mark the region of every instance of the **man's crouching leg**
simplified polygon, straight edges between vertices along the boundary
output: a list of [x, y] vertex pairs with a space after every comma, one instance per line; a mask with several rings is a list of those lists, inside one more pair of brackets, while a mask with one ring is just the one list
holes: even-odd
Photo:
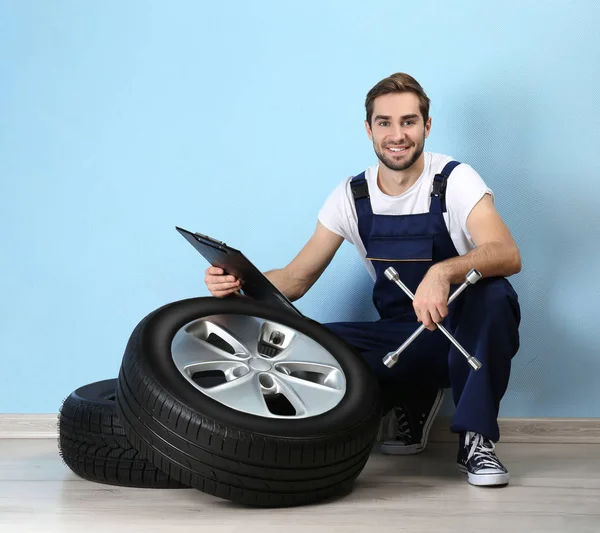
[[430, 429], [443, 401], [443, 390], [438, 385], [442, 381], [448, 384], [447, 371], [448, 344], [443, 336], [422, 335], [404, 352], [395, 366], [390, 369], [382, 363], [387, 352], [397, 349], [414, 331], [418, 326], [418, 322], [386, 321], [375, 322], [349, 322], [329, 323], [324, 325], [356, 349], [367, 362], [373, 371], [379, 383], [384, 401], [379, 439], [382, 440], [381, 447], [382, 453], [398, 455], [408, 455], [420, 453], [425, 449]]
[[451, 430], [459, 435], [459, 447], [457, 461], [458, 468], [466, 474], [470, 483], [476, 485], [503, 485], [509, 482], [509, 473], [495, 454], [495, 444], [500, 438], [497, 419], [501, 400], [508, 387], [512, 359], [519, 349], [519, 326], [521, 317], [517, 294], [506, 278], [485, 278], [466, 290], [462, 296], [463, 300], [455, 315], [450, 316], [451, 328], [457, 341], [483, 364], [477, 372], [471, 368], [464, 357], [453, 345], [449, 350], [449, 373], [456, 410], [452, 420]]

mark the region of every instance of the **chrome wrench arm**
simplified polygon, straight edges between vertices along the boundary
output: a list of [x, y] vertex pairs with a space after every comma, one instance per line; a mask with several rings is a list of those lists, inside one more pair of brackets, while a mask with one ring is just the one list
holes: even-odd
[[[426, 327], [422, 324], [396, 351], [388, 353], [383, 360], [384, 364], [390, 368], [395, 365], [401, 352], [405, 350], [422, 332]], [[442, 332], [466, 358], [468, 362], [474, 370], [479, 370], [482, 365], [477, 359], [469, 354], [454, 338], [441, 323], [435, 323]], [[450, 297], [448, 301], [448, 305], [454, 301], [468, 286], [474, 284], [481, 278], [481, 274], [477, 270], [473, 269], [467, 275], [465, 281]], [[414, 295], [399, 278], [397, 271], [393, 267], [389, 267], [385, 272], [386, 277], [397, 284], [413, 301]]]

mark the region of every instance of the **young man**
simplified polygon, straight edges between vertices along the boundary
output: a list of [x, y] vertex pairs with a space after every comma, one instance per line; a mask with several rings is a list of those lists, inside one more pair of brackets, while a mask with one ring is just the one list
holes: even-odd
[[[322, 274], [345, 239], [355, 245], [374, 281], [373, 301], [381, 318], [374, 322], [338, 322], [324, 325], [356, 348], [369, 363], [380, 382], [385, 398], [384, 414], [393, 409], [397, 430], [396, 439], [382, 443], [383, 453], [410, 454], [423, 451], [431, 424], [441, 405], [443, 387], [451, 387], [456, 408], [450, 430], [459, 434], [458, 467], [473, 485], [507, 485], [510, 475], [495, 454], [495, 442], [499, 441], [498, 414], [500, 402], [508, 385], [511, 362], [519, 347], [520, 310], [517, 295], [506, 278], [522, 269], [519, 249], [494, 206], [492, 192], [473, 168], [440, 154], [424, 152], [424, 143], [430, 132], [429, 99], [415, 78], [399, 72], [375, 84], [366, 97], [366, 130], [379, 162], [355, 177], [344, 179], [332, 192], [320, 211], [315, 234], [287, 267], [267, 272], [266, 276], [292, 301], [301, 298]], [[239, 291], [239, 281], [210, 266], [204, 279], [212, 295], [220, 297]], [[392, 369], [382, 363], [386, 354], [397, 349], [414, 331], [420, 322], [427, 328], [401, 355]], [[482, 368], [474, 372], [464, 357], [436, 327], [440, 321], [472, 356], [482, 362]], [[474, 267], [483, 277], [448, 307], [448, 297]], [[415, 294], [414, 302], [383, 274], [392, 265], [405, 285]]]

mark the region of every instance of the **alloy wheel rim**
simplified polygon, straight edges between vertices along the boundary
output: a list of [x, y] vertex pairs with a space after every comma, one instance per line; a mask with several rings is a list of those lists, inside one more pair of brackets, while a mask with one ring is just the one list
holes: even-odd
[[274, 321], [249, 315], [231, 314], [219, 314], [199, 318], [189, 322], [177, 331], [171, 344], [171, 352], [173, 363], [186, 380], [200, 392], [228, 407], [248, 414], [269, 418], [299, 419], [317, 416], [333, 409], [344, 397], [346, 390], [346, 377], [336, 358], [324, 347], [306, 334]]

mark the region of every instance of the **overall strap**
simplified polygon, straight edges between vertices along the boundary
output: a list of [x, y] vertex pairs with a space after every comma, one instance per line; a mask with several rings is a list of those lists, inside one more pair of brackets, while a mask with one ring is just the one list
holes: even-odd
[[452, 171], [461, 163], [457, 161], [449, 161], [444, 167], [440, 173], [434, 176], [433, 189], [431, 194], [430, 213], [441, 213], [446, 212], [446, 200], [445, 196], [447, 184], [447, 181]]
[[350, 185], [355, 204], [358, 221], [358, 230], [364, 246], [366, 247], [369, 239], [373, 214], [370, 200], [368, 187], [365, 175], [365, 171], [351, 179]]

